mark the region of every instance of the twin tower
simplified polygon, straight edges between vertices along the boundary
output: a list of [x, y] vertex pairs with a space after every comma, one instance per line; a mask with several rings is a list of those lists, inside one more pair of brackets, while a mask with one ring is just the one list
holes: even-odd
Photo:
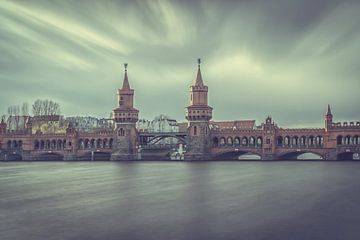
[[[200, 59], [198, 59], [198, 66], [196, 79], [194, 84], [190, 88], [190, 105], [186, 107], [186, 112], [185, 116], [188, 121], [185, 160], [203, 160], [210, 159], [210, 151], [211, 139], [210, 135], [209, 122], [212, 117], [212, 108], [208, 104], [208, 87], [203, 82], [200, 66]], [[118, 101], [117, 106], [113, 111], [113, 117], [115, 125], [113, 150], [111, 160], [133, 160], [137, 159], [139, 147], [138, 134], [136, 127], [136, 123], [138, 120], [138, 115], [139, 111], [133, 106], [134, 91], [130, 86], [127, 73], [127, 64], [124, 64], [125, 68], [124, 78], [122, 88], [118, 90]]]

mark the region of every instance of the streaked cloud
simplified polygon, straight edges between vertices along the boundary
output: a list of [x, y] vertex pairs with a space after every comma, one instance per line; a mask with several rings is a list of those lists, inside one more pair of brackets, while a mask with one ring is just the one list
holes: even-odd
[[326, 105], [331, 102], [338, 120], [353, 120], [360, 119], [358, 108], [360, 83], [360, 55], [360, 5], [357, 1], [315, 0], [291, 1], [285, 0], [249, 1], [53, 1], [29, 0], [25, 1], [1, 1], [0, 6], [0, 111], [5, 112], [8, 105], [22, 101], [31, 101], [43, 97], [51, 97], [62, 103], [64, 114], [70, 115], [79, 114], [101, 116], [108, 116], [115, 105], [115, 89], [121, 85], [123, 71], [122, 62], [128, 62], [130, 81], [135, 90], [136, 105], [140, 110], [141, 117], [150, 118], [157, 114], [164, 113], [183, 121], [184, 108], [188, 103], [188, 87], [196, 76], [196, 58], [201, 57], [203, 61], [203, 76], [209, 88], [210, 103], [214, 108], [214, 119], [254, 118], [260, 122], [270, 113], [280, 124], [288, 126], [310, 124], [321, 126]]

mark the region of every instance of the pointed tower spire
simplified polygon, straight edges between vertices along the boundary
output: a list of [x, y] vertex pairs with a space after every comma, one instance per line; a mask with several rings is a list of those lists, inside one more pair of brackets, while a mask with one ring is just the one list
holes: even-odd
[[195, 86], [202, 86], [200, 87], [204, 86], [202, 78], [200, 66], [201, 62], [201, 60], [202, 59], [198, 58], [198, 70], [196, 79]]
[[327, 113], [327, 115], [332, 115], [331, 110], [330, 104], [328, 104]]
[[123, 89], [130, 89], [129, 81], [128, 79], [127, 72], [127, 68], [128, 64], [126, 63], [124, 63], [125, 72], [124, 77], [122, 88]]

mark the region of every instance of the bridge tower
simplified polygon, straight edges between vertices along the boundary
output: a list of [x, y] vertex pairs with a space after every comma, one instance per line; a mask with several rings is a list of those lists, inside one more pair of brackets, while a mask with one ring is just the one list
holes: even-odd
[[2, 160], [4, 156], [3, 157], [2, 150], [3, 149], [5, 149], [5, 144], [4, 139], [3, 139], [6, 133], [7, 125], [5, 122], [4, 117], [2, 117], [0, 125], [0, 160]]
[[190, 105], [186, 109], [186, 119], [188, 120], [187, 137], [187, 146], [185, 156], [185, 160], [210, 160], [211, 154], [210, 156], [211, 139], [209, 126], [209, 122], [212, 117], [212, 107], [208, 106], [208, 87], [204, 85], [202, 77], [200, 66], [202, 60], [198, 59], [198, 69], [195, 84], [190, 87]]
[[136, 129], [136, 123], [138, 120], [138, 115], [139, 111], [133, 107], [134, 90], [130, 88], [127, 72], [127, 63], [124, 64], [125, 70], [123, 84], [121, 89], [118, 89], [118, 103], [117, 107], [113, 111], [113, 119], [115, 124], [114, 139], [113, 152], [112, 150], [111, 160], [134, 160], [136, 157], [137, 151], [136, 147], [138, 138], [138, 133]]
[[276, 133], [276, 126], [274, 122], [270, 116], [268, 116], [265, 121], [263, 125], [263, 142], [262, 146], [263, 150], [262, 157], [263, 160], [271, 160], [276, 159], [275, 151], [276, 145], [276, 137], [275, 139]]
[[330, 106], [330, 104], [328, 104], [328, 107], [327, 112], [325, 116], [325, 131], [327, 131], [327, 132], [331, 129], [332, 125], [333, 117]]

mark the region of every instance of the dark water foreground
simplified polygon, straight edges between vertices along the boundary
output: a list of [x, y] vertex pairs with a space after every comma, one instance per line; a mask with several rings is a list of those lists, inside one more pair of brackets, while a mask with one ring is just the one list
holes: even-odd
[[360, 162], [354, 162], [164, 162], [117, 163], [111, 162], [52, 162], [12, 163], [0, 163], [0, 240], [78, 239], [152, 239], [156, 240], [181, 239], [270, 239], [303, 240], [360, 239]]

